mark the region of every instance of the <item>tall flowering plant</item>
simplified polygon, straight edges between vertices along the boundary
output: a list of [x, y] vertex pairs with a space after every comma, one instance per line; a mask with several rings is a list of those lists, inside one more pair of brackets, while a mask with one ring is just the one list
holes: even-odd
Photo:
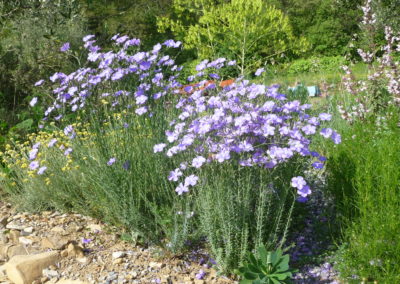
[[[192, 85], [188, 85], [187, 90], [191, 95], [181, 97], [175, 106], [178, 111], [177, 118], [170, 122], [170, 127], [165, 133], [165, 142], [154, 145], [153, 150], [173, 159], [177, 167], [171, 170], [167, 178], [175, 187], [176, 194], [184, 199], [193, 200], [194, 212], [216, 258], [220, 269], [227, 270], [237, 266], [244, 259], [246, 252], [263, 243], [267, 243], [269, 247], [281, 246], [289, 226], [294, 199], [304, 203], [312, 192], [304, 174], [308, 167], [315, 169], [322, 169], [326, 158], [309, 148], [314, 135], [321, 135], [337, 144], [341, 142], [341, 136], [332, 129], [323, 127], [324, 122], [331, 120], [331, 114], [323, 113], [314, 116], [309, 114], [311, 105], [302, 104], [298, 101], [289, 101], [284, 94], [279, 93], [278, 86], [267, 86], [253, 83], [240, 77], [233, 83], [220, 89], [217, 84], [209, 84], [204, 74], [211, 74], [213, 79], [218, 78], [218, 70], [231, 63], [222, 58], [210, 62], [204, 60], [197, 68], [198, 73], [187, 80], [196, 82], [194, 92]], [[260, 75], [264, 70], [256, 71], [256, 76]]]
[[[130, 231], [139, 232], [143, 239], [160, 243], [165, 239], [172, 239], [179, 225], [174, 212], [180, 210], [181, 200], [175, 201], [175, 196], [169, 184], [163, 180], [164, 167], [168, 167], [168, 161], [159, 156], [151, 155], [153, 144], [159, 140], [164, 131], [171, 113], [171, 95], [167, 100], [167, 95], [179, 90], [181, 86], [177, 80], [180, 68], [167, 53], [172, 48], [180, 48], [180, 42], [169, 40], [154, 46], [149, 50], [141, 50], [140, 40], [118, 35], [112, 38], [114, 45], [110, 50], [104, 50], [97, 45], [93, 34], [83, 37], [84, 46], [87, 51], [87, 61], [83, 66], [69, 74], [58, 72], [47, 78], [34, 83], [39, 88], [48, 84], [53, 91], [49, 95], [51, 101], [45, 111], [41, 127], [48, 136], [33, 137], [25, 146], [19, 156], [6, 154], [7, 165], [13, 173], [18, 172], [16, 186], [23, 197], [37, 196], [46, 207], [55, 207], [62, 210], [71, 209], [87, 214], [99, 216]], [[46, 104], [42, 98], [33, 98], [29, 105]], [[61, 46], [61, 52], [70, 52], [68, 43]]]
[[[189, 159], [185, 161], [177, 168], [170, 172], [168, 179], [179, 183], [175, 191], [180, 195], [187, 193], [197, 184], [198, 178], [194, 173], [208, 164], [236, 162], [243, 167], [261, 167], [267, 170], [273, 169], [298, 157], [311, 158], [312, 166], [319, 169], [323, 167], [324, 157], [309, 149], [312, 137], [319, 134], [326, 138], [330, 138], [336, 144], [341, 142], [340, 134], [329, 128], [322, 128], [320, 124], [331, 119], [331, 115], [327, 113], [322, 113], [316, 116], [312, 116], [306, 112], [312, 107], [308, 104], [302, 104], [298, 101], [288, 101], [285, 95], [278, 92], [278, 86], [269, 87], [252, 83], [247, 80], [239, 79], [234, 83], [217, 92], [211, 93], [217, 88], [215, 84], [209, 84], [206, 88], [197, 90], [188, 97], [182, 97], [176, 105], [180, 112], [177, 119], [170, 123], [171, 128], [165, 132], [168, 143], [162, 143], [154, 146], [154, 152], [165, 151], [166, 156], [171, 157], [184, 153]], [[303, 177], [293, 177], [290, 184], [296, 189], [302, 201], [312, 192]], [[204, 96], [205, 91], [208, 95]]]
[[395, 60], [395, 56], [400, 50], [400, 35], [394, 33], [391, 27], [386, 26], [384, 30], [385, 40], [385, 44], [379, 49], [374, 42], [374, 38], [376, 31], [376, 16], [372, 7], [372, 0], [367, 0], [362, 8], [363, 14], [363, 18], [361, 28], [368, 42], [366, 50], [359, 48], [357, 51], [363, 62], [368, 65], [368, 69], [367, 80], [357, 80], [354, 76], [349, 66], [342, 66], [345, 73], [343, 77], [343, 84], [347, 92], [353, 96], [347, 104], [342, 102], [338, 106], [338, 110], [343, 119], [352, 122], [357, 119], [365, 119], [369, 116], [380, 112], [391, 105], [398, 107], [400, 104], [400, 79], [399, 62]]

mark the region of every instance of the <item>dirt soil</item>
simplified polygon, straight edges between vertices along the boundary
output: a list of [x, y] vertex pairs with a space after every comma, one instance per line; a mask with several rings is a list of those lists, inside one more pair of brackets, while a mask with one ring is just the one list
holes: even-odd
[[[121, 239], [120, 230], [114, 227], [106, 225], [95, 219], [77, 214], [65, 214], [47, 211], [39, 214], [19, 213], [10, 205], [0, 201], [0, 279], [0, 283], [13, 283], [8, 279], [6, 271], [1, 268], [9, 259], [16, 255], [28, 255], [53, 250], [58, 250], [61, 256], [59, 263], [42, 271], [42, 277], [34, 281], [33, 284], [48, 283], [59, 283], [63, 280], [71, 281], [62, 283], [182, 283], [188, 284], [215, 283], [238, 283], [223, 276], [218, 276], [206, 254], [200, 250], [193, 254], [177, 257], [167, 257], [161, 249], [156, 247], [143, 247]], [[83, 282], [72, 282], [77, 279]]]

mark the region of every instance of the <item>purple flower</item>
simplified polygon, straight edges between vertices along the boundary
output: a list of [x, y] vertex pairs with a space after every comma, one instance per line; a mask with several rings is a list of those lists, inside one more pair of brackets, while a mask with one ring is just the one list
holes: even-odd
[[74, 130], [72, 125], [69, 125], [65, 127], [64, 130], [64, 134], [67, 136], [71, 133], [75, 132], [74, 131]]
[[135, 110], [135, 113], [139, 115], [142, 115], [148, 111], [147, 107], [146, 106], [142, 106], [144, 107], [141, 107]]
[[301, 189], [298, 188], [297, 192], [300, 196], [305, 197], [307, 197], [310, 193], [311, 195], [311, 190], [309, 186], [307, 185], [303, 185]]
[[331, 120], [332, 115], [327, 113], [323, 113], [319, 114], [319, 116], [320, 120], [327, 121]]
[[265, 73], [265, 69], [264, 68], [260, 68], [256, 70], [255, 75], [256, 76], [260, 76], [264, 71]]
[[308, 124], [306, 126], [302, 127], [302, 131], [307, 135], [310, 135], [315, 134], [316, 130], [316, 127], [312, 125]]
[[340, 144], [341, 142], [341, 135], [337, 133], [334, 131], [333, 130], [331, 137], [331, 138], [335, 145], [336, 144]]
[[206, 159], [205, 158], [201, 156], [198, 156], [192, 160], [192, 166], [196, 168], [200, 168], [206, 161]]
[[49, 149], [50, 148], [54, 146], [57, 142], [57, 139], [53, 138], [48, 144]]
[[194, 186], [196, 185], [199, 178], [195, 175], [191, 175], [185, 178], [185, 186]]
[[181, 182], [175, 190], [178, 194], [178, 195], [182, 195], [184, 193], [188, 192], [189, 190], [187, 186], [182, 183]]
[[163, 44], [168, 47], [178, 48], [182, 43], [180, 41], [176, 41], [176, 43], [174, 40], [170, 39], [170, 40], [165, 41]]
[[45, 166], [41, 167], [40, 167], [37, 173], [38, 175], [42, 175], [47, 169], [47, 167]]
[[35, 169], [39, 168], [39, 163], [40, 162], [34, 161], [29, 164], [29, 168], [32, 170], [37, 170]]
[[32, 107], [36, 105], [34, 104], [36, 104], [38, 100], [37, 97], [35, 97], [30, 101], [29, 105]]
[[163, 150], [166, 146], [166, 144], [165, 143], [162, 143], [155, 145], [153, 148], [154, 153], [160, 152], [164, 151]]
[[324, 164], [320, 162], [315, 162], [311, 165], [315, 168], [318, 169], [322, 169], [324, 166]]
[[143, 95], [139, 95], [141, 96], [136, 97], [136, 104], [139, 105], [143, 104], [148, 100], [147, 96]]
[[64, 43], [62, 47], [60, 49], [61, 52], [65, 52], [69, 50], [70, 48], [70, 44], [71, 43], [68, 42]]
[[111, 76], [111, 80], [113, 81], [120, 80], [123, 76], [124, 78], [125, 71], [124, 73], [124, 69], [119, 69]]
[[44, 82], [44, 80], [40, 80], [38, 81], [33, 85], [35, 86], [39, 86], [43, 84]]
[[91, 242], [93, 240], [91, 239], [82, 238], [82, 242], [83, 244], [87, 244]]
[[215, 157], [219, 163], [221, 163], [225, 161], [225, 160], [229, 160], [230, 158], [230, 151], [228, 150], [224, 150], [220, 152], [219, 152]]
[[29, 159], [32, 160], [36, 159], [37, 155], [39, 150], [36, 148], [37, 149], [32, 149], [29, 153]]
[[183, 174], [179, 168], [178, 168], [173, 171], [171, 171], [168, 177], [168, 180], [173, 181], [178, 181], [179, 177], [183, 175], [181, 174]]
[[73, 149], [71, 148], [67, 148], [64, 153], [65, 156], [68, 156], [71, 152], [72, 154]]
[[107, 163], [108, 167], [109, 166], [113, 165], [116, 161], [116, 159], [117, 158], [113, 157], [112, 158], [111, 157]]
[[299, 198], [298, 196], [296, 200], [301, 203], [304, 203], [308, 201], [308, 198], [307, 197], [299, 196]]
[[297, 177], [293, 177], [291, 180], [291, 186], [296, 188], [300, 190], [305, 186], [306, 186], [306, 182], [303, 177], [299, 176]]
[[129, 39], [129, 37], [125, 35], [126, 36], [119, 37], [115, 39], [115, 40], [117, 44], [121, 44], [125, 42], [125, 41]]
[[83, 37], [83, 41], [86, 42], [95, 37], [94, 35], [85, 35], [87, 36]]
[[124, 48], [126, 48], [130, 46], [139, 46], [140, 44], [140, 39], [130, 39], [132, 40], [127, 40], [124, 45]]
[[331, 128], [323, 128], [320, 132], [320, 133], [323, 137], [328, 138], [332, 135], [333, 131]]
[[202, 269], [200, 270], [199, 271], [196, 275], [195, 274], [196, 279], [200, 280], [204, 279], [204, 278], [206, 274]]

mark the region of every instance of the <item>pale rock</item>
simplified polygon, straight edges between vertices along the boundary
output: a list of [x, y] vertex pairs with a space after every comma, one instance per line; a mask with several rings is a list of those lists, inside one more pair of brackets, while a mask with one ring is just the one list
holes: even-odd
[[79, 257], [81, 258], [76, 258], [76, 261], [81, 262], [79, 263], [86, 264], [88, 262], [88, 258], [86, 257]]
[[115, 259], [121, 258], [127, 255], [126, 254], [126, 253], [122, 251], [116, 251], [118, 252], [113, 252], [112, 254], [112, 258]]
[[68, 256], [69, 257], [83, 258], [84, 256], [83, 248], [79, 246], [72, 243], [70, 243], [67, 248]]
[[55, 270], [45, 268], [45, 269], [42, 270], [43, 277], [44, 276], [50, 278], [58, 277], [59, 275], [59, 273]]
[[150, 262], [149, 265], [149, 267], [154, 268], [160, 269], [164, 267], [165, 267], [165, 263], [154, 262]]
[[64, 249], [70, 241], [69, 238], [57, 236], [49, 236], [42, 239], [41, 244], [42, 248], [45, 249], [49, 248], [50, 249], [58, 249], [56, 250]]
[[47, 282], [45, 283], [47, 284], [54, 284], [58, 283], [58, 278], [52, 278]]
[[8, 223], [6, 226], [7, 229], [14, 230], [22, 231], [24, 228], [24, 226], [15, 224], [11, 222], [12, 223]]
[[51, 232], [53, 232], [61, 235], [65, 235], [68, 234], [64, 229], [64, 228], [57, 226], [53, 228], [52, 227]]
[[68, 250], [66, 249], [62, 251], [61, 251], [60, 255], [62, 256], [60, 257], [68, 257]]
[[123, 261], [123, 259], [122, 258], [118, 258], [114, 260], [113, 261], [113, 265], [118, 265], [122, 263]]
[[78, 280], [62, 279], [57, 282], [55, 283], [60, 284], [89, 284], [89, 283], [84, 281]]
[[29, 234], [33, 233], [34, 229], [33, 227], [27, 227], [23, 229], [23, 232]]
[[19, 243], [23, 244], [24, 245], [31, 245], [33, 244], [33, 240], [23, 237], [19, 237]]
[[97, 232], [95, 231], [99, 232], [103, 230], [102, 229], [101, 225], [97, 224], [91, 224], [87, 225], [87, 228], [89, 228], [91, 232]]
[[7, 251], [7, 255], [8, 259], [10, 259], [15, 256], [23, 255], [27, 255], [31, 253], [30, 252], [24, 245], [12, 245], [14, 246], [10, 246]]
[[8, 278], [16, 284], [29, 284], [42, 275], [42, 270], [51, 265], [56, 263], [59, 259], [59, 253], [55, 251], [51, 251], [33, 255], [27, 255], [23, 256], [21, 255], [12, 257], [9, 262], [5, 264], [6, 271]]

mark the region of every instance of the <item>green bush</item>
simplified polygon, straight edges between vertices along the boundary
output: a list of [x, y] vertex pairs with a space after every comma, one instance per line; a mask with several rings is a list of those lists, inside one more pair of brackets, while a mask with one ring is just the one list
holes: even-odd
[[[263, 66], [272, 60], [280, 61], [283, 55], [303, 54], [309, 47], [304, 37], [294, 37], [288, 18], [279, 10], [260, 0], [249, 1], [239, 0], [235, 0], [218, 4], [207, 2], [203, 5], [198, 4], [199, 10], [191, 9], [196, 16], [194, 22], [186, 23], [180, 18], [188, 18], [186, 14], [177, 19], [161, 18], [159, 22], [160, 30], [171, 30], [174, 35], [185, 43], [186, 48], [197, 50], [199, 58], [210, 58], [223, 57], [233, 60], [237, 60], [240, 74], [244, 74]], [[179, 0], [176, 4], [177, 14], [186, 13], [186, 8], [191, 7], [194, 3]]]
[[340, 67], [345, 63], [345, 59], [340, 56], [335, 56], [331, 57], [320, 57], [322, 58], [313, 57], [306, 59], [299, 59], [289, 63], [289, 65], [286, 69], [289, 74], [315, 73], [320, 72], [335, 71], [339, 71]]

